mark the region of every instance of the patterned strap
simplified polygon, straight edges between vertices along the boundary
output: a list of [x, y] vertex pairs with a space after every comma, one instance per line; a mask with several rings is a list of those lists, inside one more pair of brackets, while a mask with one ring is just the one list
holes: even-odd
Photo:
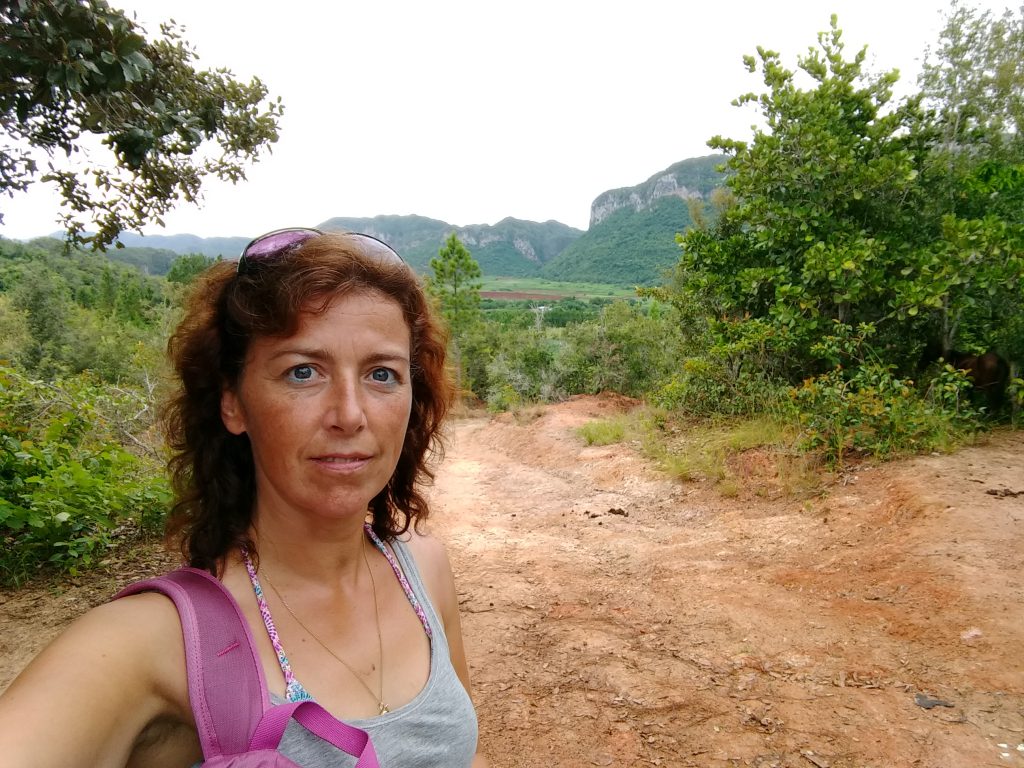
[[314, 699], [296, 678], [293, 672], [287, 655], [282, 645], [255, 569], [246, 549], [242, 547], [241, 554], [255, 594], [261, 616], [274, 649], [285, 680], [286, 688], [286, 699], [291, 702], [299, 702]]
[[369, 537], [376, 547], [385, 557], [395, 574], [405, 594], [421, 623], [428, 638], [432, 638], [432, 631], [424, 611], [412, 588], [390, 549], [377, 537], [369, 523], [364, 523], [364, 529]]

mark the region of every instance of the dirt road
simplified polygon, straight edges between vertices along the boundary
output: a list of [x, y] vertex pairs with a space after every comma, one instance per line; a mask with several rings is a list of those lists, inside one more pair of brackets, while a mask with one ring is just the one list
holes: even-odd
[[[850, 472], [814, 501], [773, 499], [754, 460], [748, 489], [724, 499], [704, 484], [669, 481], [629, 446], [586, 447], [574, 428], [627, 407], [620, 398], [580, 398], [527, 415], [457, 420], [435, 489], [432, 528], [447, 539], [457, 577], [484, 744], [495, 768], [619, 766], [738, 766], [814, 768], [1024, 766], [1024, 434], [1001, 434], [953, 456], [934, 456]], [[80, 611], [110, 595], [120, 583], [169, 566], [148, 550], [112, 569], [118, 581], [100, 571], [67, 583], [0, 594], [0, 688], [48, 638]]]
[[449, 540], [457, 573], [485, 746], [496, 768], [536, 766], [879, 766], [1024, 766], [1024, 435], [1003, 435], [952, 456], [936, 456], [854, 472], [815, 502], [767, 501], [751, 491], [726, 500], [700, 485], [669, 482], [627, 446], [586, 447], [573, 428], [622, 407], [618, 400], [582, 398], [547, 409], [528, 424], [509, 415], [459, 422], [436, 490], [437, 526]]

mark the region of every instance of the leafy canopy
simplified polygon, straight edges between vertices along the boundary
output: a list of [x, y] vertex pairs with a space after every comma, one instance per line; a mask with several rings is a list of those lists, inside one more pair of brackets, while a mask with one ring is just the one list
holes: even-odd
[[[257, 77], [246, 83], [236, 81], [229, 69], [199, 70], [192, 66], [197, 56], [173, 22], [161, 25], [160, 36], [150, 39], [131, 19], [102, 0], [16, 0], [0, 4], [0, 123], [5, 137], [0, 142], [0, 190], [13, 196], [38, 181], [56, 186], [62, 201], [61, 221], [73, 242], [88, 242], [101, 248], [113, 243], [119, 232], [156, 222], [179, 201], [196, 202], [206, 177], [236, 182], [245, 178], [244, 167], [278, 138], [278, 122], [283, 109], [279, 99], [267, 100], [268, 90]], [[95, 234], [85, 235], [86, 225], [96, 229]]]
[[1011, 360], [1024, 361], [1024, 208], [1024, 14], [1007, 10], [1001, 16], [953, 4], [937, 44], [926, 60], [919, 82], [929, 114], [936, 143], [925, 171], [925, 182], [931, 191], [930, 205], [941, 219], [942, 238], [931, 251], [923, 253], [914, 276], [905, 286], [903, 305], [909, 313], [920, 312], [931, 320], [943, 350], [995, 348]]
[[[778, 53], [762, 48], [744, 60], [749, 72], [760, 74], [765, 90], [740, 96], [735, 105], [756, 105], [764, 121], [750, 143], [715, 136], [708, 144], [729, 154], [727, 186], [733, 198], [713, 219], [691, 229], [679, 239], [682, 251], [673, 286], [665, 290], [679, 307], [704, 309], [714, 346], [740, 371], [739, 357], [793, 380], [822, 370], [822, 365], [850, 364], [867, 352], [910, 373], [926, 338], [941, 338], [947, 350], [957, 342], [969, 347], [1001, 346], [995, 317], [1006, 316], [1022, 291], [1020, 206], [1024, 177], [1016, 121], [1020, 89], [1004, 85], [1024, 80], [1012, 53], [1020, 49], [1021, 23], [1006, 16], [998, 21], [953, 9], [937, 59], [926, 70], [923, 92], [897, 102], [892, 92], [898, 72], [870, 73], [864, 67], [866, 48], [848, 57], [836, 20], [790, 71]], [[856, 353], [838, 340], [860, 338]]]
[[830, 31], [819, 35], [819, 46], [798, 59], [800, 74], [784, 67], [777, 52], [758, 48], [758, 58], [744, 57], [749, 72], [760, 71], [766, 92], [741, 96], [735, 105], [756, 104], [767, 127], [756, 132], [751, 143], [715, 137], [708, 144], [730, 154], [728, 185], [737, 202], [725, 211], [714, 229], [694, 229], [682, 238], [682, 269], [689, 276], [688, 289], [716, 302], [719, 318], [764, 317], [776, 330], [776, 336], [807, 351], [810, 343], [836, 321], [846, 324], [877, 321], [889, 311], [890, 277], [902, 270], [908, 248], [907, 234], [917, 226], [915, 181], [922, 157], [912, 129], [921, 117], [916, 100], [892, 105], [892, 87], [898, 76], [896, 71], [872, 76], [863, 70], [864, 48], [847, 60], [835, 16]]

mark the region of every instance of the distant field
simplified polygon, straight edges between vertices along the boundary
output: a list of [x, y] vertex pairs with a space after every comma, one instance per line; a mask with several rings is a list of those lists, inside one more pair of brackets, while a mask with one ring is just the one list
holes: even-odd
[[572, 297], [584, 299], [591, 298], [626, 298], [635, 297], [634, 289], [621, 286], [590, 283], [566, 283], [537, 278], [505, 278], [483, 278], [480, 297], [494, 299], [554, 299]]

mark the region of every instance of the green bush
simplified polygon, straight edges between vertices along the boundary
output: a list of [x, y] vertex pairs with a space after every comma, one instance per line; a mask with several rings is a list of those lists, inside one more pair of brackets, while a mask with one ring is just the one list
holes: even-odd
[[556, 363], [559, 389], [568, 394], [591, 394], [608, 390], [635, 397], [643, 397], [672, 376], [682, 355], [683, 342], [676, 313], [672, 307], [655, 303], [640, 304], [617, 301], [604, 308], [598, 319], [566, 327], [564, 334], [565, 343]]
[[[128, 391], [106, 389], [86, 374], [50, 383], [34, 381], [12, 368], [0, 368], [0, 535], [3, 545], [0, 555], [0, 582], [18, 583], [45, 566], [73, 573], [95, 561], [98, 554], [110, 546], [124, 524], [151, 530], [159, 526], [170, 503], [170, 491], [156, 455], [144, 449], [145, 444], [134, 432], [142, 434], [149, 425], [150, 406], [142, 396]], [[128, 441], [139, 451], [133, 454], [123, 446]]]
[[793, 403], [798, 411], [801, 428], [800, 445], [804, 450], [820, 450], [831, 465], [841, 464], [850, 451], [882, 457], [948, 448], [972, 429], [978, 418], [969, 398], [971, 384], [962, 373], [949, 368], [939, 373], [925, 393], [919, 393], [913, 382], [895, 376], [890, 367], [876, 363], [866, 363], [849, 372], [839, 367], [825, 374], [805, 380], [802, 386], [792, 390]]
[[555, 399], [560, 394], [557, 389], [554, 365], [558, 352], [558, 341], [548, 337], [541, 331], [532, 330], [502, 335], [500, 347], [485, 369], [488, 385], [486, 400], [489, 408], [493, 410], [507, 410], [526, 403], [545, 402]]
[[767, 413], [777, 413], [784, 409], [786, 387], [770, 379], [759, 372], [733, 375], [725, 361], [711, 355], [689, 357], [682, 361], [678, 371], [664, 384], [650, 395], [651, 402], [659, 407], [697, 417], [723, 416], [755, 416]]

